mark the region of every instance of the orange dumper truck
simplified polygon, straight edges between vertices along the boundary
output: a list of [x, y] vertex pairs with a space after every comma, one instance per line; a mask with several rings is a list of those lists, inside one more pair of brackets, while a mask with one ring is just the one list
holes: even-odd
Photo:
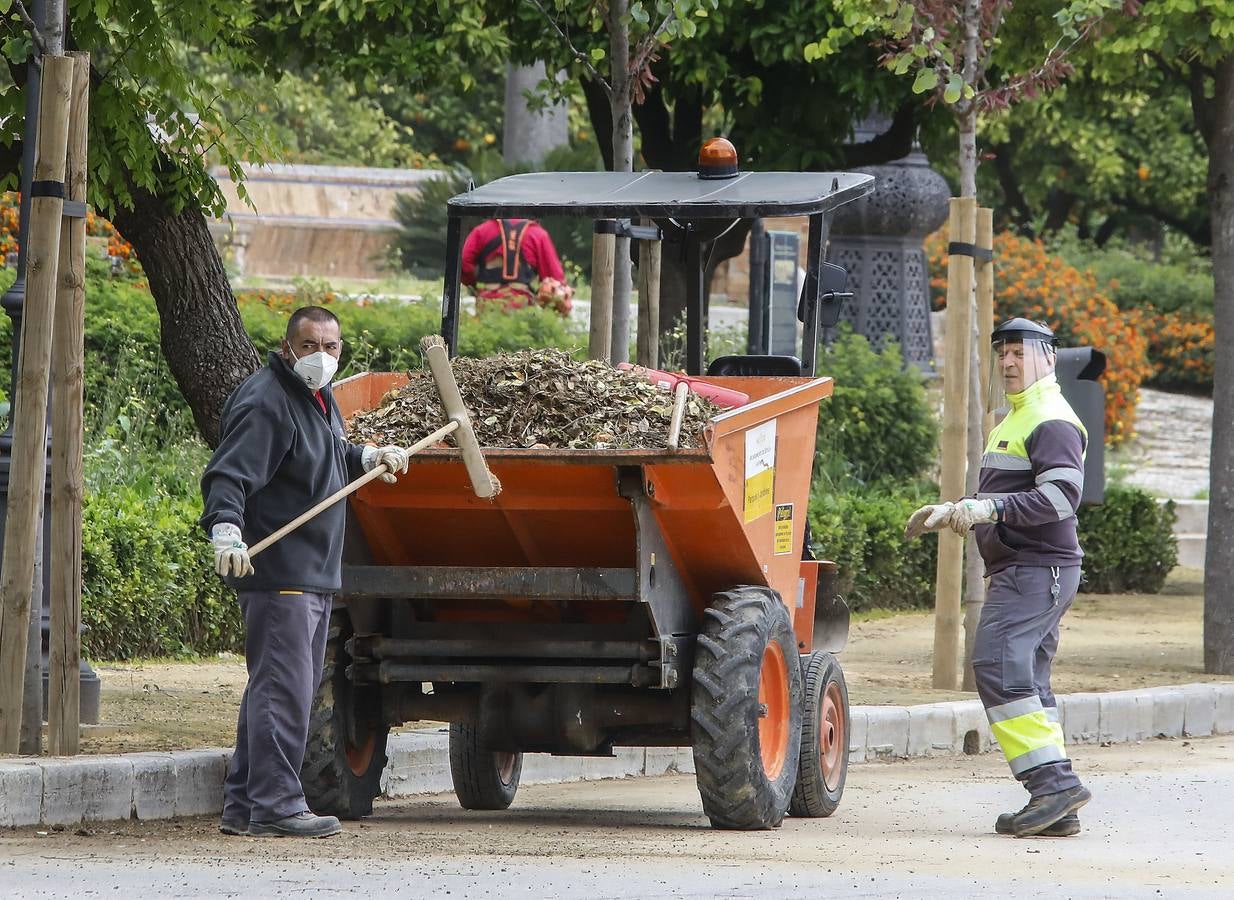
[[[786, 814], [827, 817], [841, 801], [848, 758], [848, 698], [836, 656], [847, 635], [847, 609], [832, 589], [834, 566], [810, 553], [807, 518], [819, 402], [831, 394], [831, 379], [813, 376], [820, 327], [834, 323], [843, 293], [843, 271], [821, 262], [831, 210], [873, 190], [870, 176], [841, 173], [751, 173], [724, 180], [683, 173], [541, 173], [501, 179], [450, 200], [442, 334], [453, 351], [459, 326], [458, 255], [463, 217], [577, 215], [613, 222], [639, 239], [676, 238], [698, 270], [687, 282], [687, 375], [749, 396], [749, 402], [710, 418], [697, 450], [485, 449], [485, 459], [503, 487], [499, 496], [481, 500], [471, 492], [458, 450], [440, 449], [418, 453], [397, 485], [368, 484], [350, 499], [344, 559], [344, 583], [332, 617], [326, 671], [316, 702], [302, 779], [313, 810], [353, 818], [368, 814], [379, 791], [389, 728], [411, 721], [448, 722], [452, 781], [464, 809], [505, 809], [515, 799], [524, 752], [604, 757], [620, 746], [690, 746], [705, 814], [716, 828], [775, 828]], [[802, 357], [722, 356], [704, 370], [705, 326], [701, 264], [707, 242], [740, 217], [805, 214], [810, 220], [807, 278], [799, 309], [803, 330]], [[367, 372], [338, 383], [334, 393], [345, 416], [375, 407], [406, 375]], [[629, 226], [624, 217], [651, 219], [655, 226]], [[819, 614], [826, 633], [814, 634]]]

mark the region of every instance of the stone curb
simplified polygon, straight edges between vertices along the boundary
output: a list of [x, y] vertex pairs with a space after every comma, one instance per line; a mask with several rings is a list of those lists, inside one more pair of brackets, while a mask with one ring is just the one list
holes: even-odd
[[[231, 749], [202, 750], [63, 758], [0, 760], [0, 827], [74, 825], [84, 822], [133, 819], [144, 820], [215, 814], [221, 811], [221, 790]], [[1156, 737], [1192, 737], [1234, 733], [1234, 682], [1189, 684], [1096, 694], [1088, 693], [1059, 696], [1060, 722], [1068, 743], [1125, 743]], [[965, 700], [906, 707], [860, 706], [851, 708], [850, 763], [887, 759], [983, 753], [995, 746], [979, 701]], [[690, 748], [619, 748], [612, 758], [557, 757], [531, 753], [525, 759], [522, 784], [539, 784], [694, 772]], [[444, 731], [417, 731], [391, 736], [382, 787], [388, 798], [450, 791], [448, 739]]]

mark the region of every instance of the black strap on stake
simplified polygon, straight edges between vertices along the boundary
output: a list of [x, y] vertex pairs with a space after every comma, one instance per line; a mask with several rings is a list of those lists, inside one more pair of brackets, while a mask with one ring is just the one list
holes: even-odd
[[989, 248], [981, 248], [972, 243], [956, 242], [950, 242], [948, 246], [948, 255], [966, 255], [987, 262], [992, 261], [993, 257], [993, 251]]
[[594, 225], [594, 234], [609, 234], [639, 240], [646, 240], [661, 241], [663, 237], [661, 229], [657, 226], [633, 225], [630, 219], [597, 219]]
[[87, 214], [87, 204], [83, 201], [77, 201], [65, 200], [63, 204], [62, 216], [68, 218], [86, 218]]
[[45, 181], [34, 181], [31, 185], [31, 197], [48, 197], [61, 199], [65, 199], [65, 186], [63, 182], [57, 181]]

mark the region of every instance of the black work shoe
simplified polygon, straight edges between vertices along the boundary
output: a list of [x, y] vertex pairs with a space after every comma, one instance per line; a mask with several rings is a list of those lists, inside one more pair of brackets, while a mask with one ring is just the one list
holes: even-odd
[[[1081, 829], [1078, 817], [1075, 813], [1071, 813], [1039, 832], [1037, 836], [1052, 837], [1066, 837], [1073, 836], [1079, 833]], [[1013, 822], [1014, 818], [1019, 813], [1004, 813], [999, 815], [995, 825], [996, 834], [1010, 835], [1014, 834]]]
[[1012, 832], [1018, 837], [1025, 837], [1039, 834], [1049, 827], [1080, 808], [1091, 799], [1091, 793], [1082, 785], [1068, 790], [1047, 794], [1032, 798], [1027, 806], [1012, 818]]
[[230, 836], [249, 836], [248, 830], [249, 826], [247, 821], [238, 821], [225, 819], [220, 820], [219, 829], [220, 833]]
[[341, 824], [335, 816], [316, 816], [308, 810], [268, 823], [251, 822], [248, 829], [248, 836], [283, 836], [316, 838], [332, 836], [341, 832]]

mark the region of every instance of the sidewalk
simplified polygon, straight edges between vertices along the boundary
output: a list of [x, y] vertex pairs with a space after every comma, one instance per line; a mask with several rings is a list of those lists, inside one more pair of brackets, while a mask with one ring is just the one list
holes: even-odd
[[[0, 760], [0, 827], [74, 825], [81, 822], [126, 819], [148, 820], [219, 813], [229, 749], [42, 759]], [[1068, 743], [1125, 743], [1160, 737], [1197, 737], [1234, 732], [1234, 681], [1162, 687], [1105, 693], [1078, 693], [1059, 696], [1059, 714]], [[906, 707], [860, 706], [851, 708], [850, 762], [854, 764], [904, 758], [989, 752], [994, 744], [980, 703], [975, 699]], [[690, 748], [623, 748], [607, 759], [527, 755], [521, 783], [536, 784], [694, 772]], [[391, 735], [382, 787], [388, 798], [451, 790], [447, 735], [436, 729]]]

